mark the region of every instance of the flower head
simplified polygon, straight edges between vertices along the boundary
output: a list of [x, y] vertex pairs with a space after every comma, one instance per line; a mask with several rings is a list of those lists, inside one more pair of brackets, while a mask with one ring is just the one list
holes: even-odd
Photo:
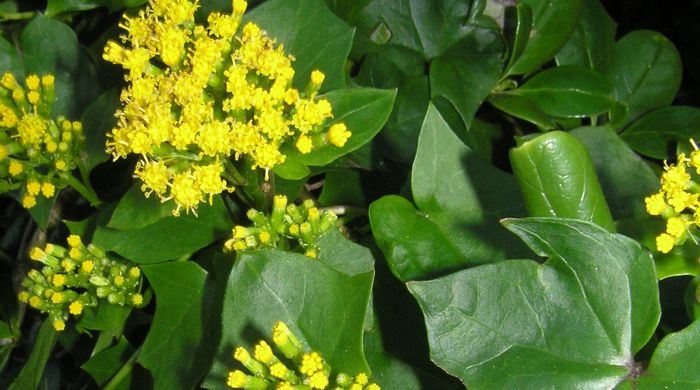
[[267, 178], [269, 171], [286, 160], [284, 148], [287, 144], [305, 154], [325, 145], [342, 146], [350, 135], [347, 129], [325, 136], [325, 122], [333, 116], [330, 102], [316, 95], [326, 76], [319, 70], [312, 71], [307, 91], [300, 92], [292, 86], [294, 58], [286, 53], [283, 46], [252, 21], [240, 27], [243, 12], [248, 4], [242, 0], [234, 0], [232, 14], [210, 13], [204, 26], [197, 24], [193, 16], [198, 2], [187, 0], [153, 0], [137, 16], [126, 17], [120, 25], [126, 32], [121, 38], [122, 44], [110, 40], [105, 47], [103, 59], [120, 65], [128, 71], [125, 77], [128, 84], [121, 94], [122, 108], [116, 112], [117, 125], [108, 135], [107, 150], [116, 160], [132, 153], [142, 156], [133, 174], [142, 181], [142, 190], [146, 195], [155, 194], [162, 201], [174, 201], [173, 214], [178, 215], [182, 209], [195, 212], [201, 202], [211, 202], [214, 196], [235, 189], [226, 172], [229, 160], [246, 159], [252, 169], [263, 168]]

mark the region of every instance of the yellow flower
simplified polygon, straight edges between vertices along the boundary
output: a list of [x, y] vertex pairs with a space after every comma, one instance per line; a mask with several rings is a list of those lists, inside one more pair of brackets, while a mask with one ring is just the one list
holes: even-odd
[[83, 310], [83, 304], [79, 301], [73, 301], [69, 306], [69, 310], [70, 314], [77, 316], [81, 314]]
[[55, 193], [55, 187], [52, 183], [46, 182], [41, 185], [41, 192], [44, 197], [48, 198], [52, 197]]
[[662, 253], [667, 253], [671, 251], [676, 242], [676, 238], [666, 233], [663, 233], [656, 237], [656, 246], [658, 251]]
[[316, 389], [325, 389], [327, 385], [328, 387], [329, 382], [328, 377], [325, 373], [319, 371], [311, 375], [309, 382], [310, 387]]
[[336, 123], [330, 127], [327, 134], [328, 142], [335, 146], [339, 147], [343, 147], [352, 134], [348, 131], [344, 123]]
[[55, 319], [52, 324], [55, 330], [58, 331], [63, 331], [65, 328], [65, 323], [64, 321], [60, 319]]
[[36, 199], [35, 197], [29, 194], [26, 194], [22, 199], [22, 206], [27, 209], [33, 208], [37, 204]]

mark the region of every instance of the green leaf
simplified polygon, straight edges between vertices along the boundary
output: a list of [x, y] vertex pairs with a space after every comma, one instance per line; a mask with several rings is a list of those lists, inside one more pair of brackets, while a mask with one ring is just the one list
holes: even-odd
[[324, 206], [341, 205], [366, 206], [366, 197], [363, 189], [361, 172], [357, 170], [344, 169], [344, 170], [333, 171], [327, 172], [325, 176], [321, 193], [318, 198], [319, 203]]
[[[92, 357], [80, 367], [90, 374], [100, 388], [103, 388], [116, 373], [125, 365], [135, 352], [134, 348], [130, 345], [126, 339], [122, 337], [116, 345], [92, 356]], [[130, 374], [121, 379], [119, 389], [127, 389], [131, 381]]]
[[11, 72], [19, 79], [23, 77], [24, 73], [22, 61], [14, 45], [3, 37], [0, 37], [0, 74], [4, 74], [6, 72]]
[[48, 0], [46, 9], [44, 13], [48, 18], [66, 12], [84, 11], [100, 7], [107, 1], [104, 0]]
[[309, 153], [299, 158], [307, 165], [324, 166], [339, 157], [355, 150], [372, 140], [386, 122], [391, 112], [393, 103], [396, 95], [396, 90], [381, 90], [369, 88], [356, 88], [354, 89], [345, 89], [333, 91], [323, 96], [332, 104], [334, 117], [328, 125], [343, 122], [352, 133], [352, 135], [343, 147], [339, 148], [332, 145], [328, 145], [315, 149]]
[[632, 121], [641, 115], [654, 109], [670, 105], [679, 90], [682, 76], [682, 66], [680, 57], [674, 45], [668, 39], [658, 32], [645, 30], [637, 30], [629, 33], [619, 40], [616, 44], [615, 64], [610, 75], [615, 92], [615, 98], [626, 103], [629, 107], [628, 121]]
[[523, 215], [522, 204], [513, 178], [481, 159], [457, 138], [434, 107], [430, 106], [424, 120], [411, 180], [414, 199], [419, 211], [408, 201], [398, 196], [386, 196], [370, 205], [370, 219], [374, 237], [388, 261], [393, 272], [401, 280], [418, 279], [468, 266], [505, 259], [507, 254], [525, 253], [521, 245], [497, 223], [501, 217]]
[[323, 91], [331, 90], [344, 87], [346, 83], [345, 76], [345, 63], [352, 44], [354, 31], [334, 15], [327, 7], [323, 0], [273, 0], [266, 2], [255, 8], [245, 15], [245, 19], [256, 22], [271, 36], [284, 45], [285, 51], [295, 57], [294, 67], [295, 71], [294, 84], [297, 88], [303, 89], [309, 82], [310, 73], [316, 69], [322, 71], [326, 77], [322, 87]]
[[197, 358], [207, 346], [199, 344], [204, 334], [203, 328], [204, 288], [207, 273], [194, 262], [179, 262], [142, 266], [143, 271], [155, 292], [156, 300], [156, 314], [137, 361], [152, 373], [156, 389], [192, 388], [203, 375], [208, 361]]
[[85, 137], [85, 152], [83, 160], [88, 170], [105, 161], [110, 157], [106, 152], [105, 145], [107, 139], [106, 134], [111, 131], [116, 124], [116, 119], [113, 114], [120, 105], [120, 90], [116, 89], [111, 89], [100, 96], [86, 108], [81, 119]]
[[554, 56], [566, 42], [576, 27], [580, 17], [583, 0], [558, 1], [554, 2], [547, 0], [525, 0], [519, 3], [528, 5], [532, 9], [533, 19], [533, 25], [527, 45], [523, 53], [507, 71], [506, 75], [516, 75], [530, 73], [554, 57]]
[[17, 377], [13, 381], [8, 390], [15, 390], [36, 389], [40, 382], [41, 378], [54, 346], [56, 339], [56, 332], [53, 327], [50, 319], [46, 319], [42, 324], [33, 342], [32, 351]]
[[432, 359], [442, 368], [463, 380], [470, 389], [511, 388], [610, 388], [624, 379], [633, 363], [633, 355], [644, 346], [653, 333], [660, 316], [659, 298], [652, 257], [637, 242], [621, 235], [612, 234], [593, 224], [584, 221], [548, 218], [531, 218], [520, 220], [505, 220], [506, 227], [522, 238], [539, 256], [551, 256], [544, 264], [526, 260], [514, 260], [480, 266], [430, 281], [408, 283], [409, 289], [416, 297], [424, 313], [427, 325]]
[[[445, 99], [453, 106], [458, 113], [465, 127], [469, 129], [472, 121], [479, 107], [499, 81], [505, 49], [500, 31], [493, 28], [475, 23], [463, 26], [465, 36], [448, 51], [441, 56], [432, 60], [430, 64], [430, 77], [431, 98], [435, 103], [440, 99]], [[473, 147], [476, 142], [470, 142], [467, 144]]]
[[700, 352], [700, 321], [695, 321], [686, 328], [678, 332], [670, 334], [663, 339], [655, 350], [648, 367], [636, 381], [636, 388], [643, 389], [648, 388], [679, 389], [700, 388], [700, 366], [697, 357]]
[[296, 155], [290, 155], [288, 154], [286, 160], [281, 164], [277, 165], [273, 168], [273, 172], [280, 177], [287, 180], [300, 180], [305, 178], [310, 175], [311, 172], [309, 168], [301, 161], [301, 157]]
[[605, 74], [611, 69], [615, 56], [615, 45], [616, 23], [608, 14], [599, 0], [584, 0], [580, 16], [580, 20], [573, 33], [555, 57], [556, 61], [559, 65], [581, 65]]
[[488, 101], [498, 109], [518, 118], [523, 119], [534, 124], [542, 130], [550, 130], [555, 128], [556, 126], [552, 119], [534, 102], [528, 98], [513, 94], [501, 93], [495, 93], [490, 96]]
[[523, 97], [533, 102], [547, 115], [558, 117], [580, 117], [597, 115], [608, 111], [613, 107], [612, 92], [610, 84], [603, 76], [592, 70], [576, 65], [569, 65], [552, 68], [541, 72], [531, 78], [519, 88], [501, 93]]
[[578, 139], [585, 146], [589, 153], [602, 189], [613, 216], [616, 219], [633, 218], [648, 218], [643, 199], [658, 190], [659, 182], [657, 176], [647, 164], [637, 154], [632, 151], [612, 128], [606, 126], [602, 127], [584, 127], [568, 132]]
[[[321, 353], [336, 372], [345, 372], [352, 375], [362, 372], [370, 372], [362, 351], [363, 323], [369, 299], [374, 272], [371, 267], [362, 272], [358, 267], [351, 275], [341, 272], [323, 263], [301, 255], [274, 249], [267, 249], [241, 253], [229, 277], [222, 316], [222, 336], [214, 363], [203, 386], [210, 389], [225, 389], [226, 374], [239, 365], [230, 355], [236, 346], [250, 347], [260, 339], [269, 340], [273, 324], [277, 321], [284, 321], [306, 346]], [[353, 258], [336, 257], [336, 261], [371, 263], [372, 259], [368, 250], [346, 240], [332, 240], [328, 245], [322, 244], [319, 254], [351, 251], [356, 253]], [[356, 248], [341, 248], [341, 246], [351, 246]]]
[[360, 11], [372, 1], [370, 0], [325, 0], [326, 3], [331, 10], [337, 15], [344, 20], [348, 22], [352, 22], [357, 16]]
[[37, 16], [25, 27], [21, 35], [20, 40], [24, 56], [25, 74], [35, 73], [40, 75], [51, 73], [55, 75], [55, 90], [56, 100], [53, 106], [52, 114], [56, 116], [63, 115], [72, 120], [80, 117], [84, 110], [100, 93], [100, 84], [94, 64], [90, 59], [85, 48], [79, 44], [76, 35], [70, 27], [58, 21], [42, 16]]
[[198, 208], [198, 216], [183, 214], [178, 217], [166, 217], [139, 229], [127, 230], [120, 231], [106, 227], [98, 227], [94, 234], [93, 243], [108, 251], [113, 251], [136, 263], [143, 264], [155, 263], [173, 259], [187, 255], [210, 244], [215, 241], [230, 234], [232, 224], [222, 200], [217, 195], [214, 199], [213, 205], [201, 204]]
[[120, 230], [130, 230], [141, 229], [166, 217], [171, 217], [172, 204], [161, 202], [155, 195], [147, 198], [141, 190], [139, 184], [136, 184], [120, 199], [107, 225], [108, 228]]
[[674, 106], [657, 109], [644, 115], [630, 125], [621, 135], [622, 139], [633, 149], [639, 153], [657, 159], [663, 159], [676, 158], [676, 142], [687, 143], [690, 138], [698, 138], [700, 126], [700, 109], [688, 106]]
[[524, 3], [519, 3], [512, 7], [505, 8], [504, 34], [509, 44], [509, 52], [507, 65], [505, 69], [509, 69], [515, 62], [522, 55], [526, 48], [528, 43], [533, 24], [533, 15], [532, 10], [528, 4]]
[[[474, 1], [442, 0], [438, 1], [430, 0], [375, 0], [365, 7], [358, 19], [358, 28], [360, 35], [371, 39], [380, 26], [385, 30], [385, 34], [389, 37], [388, 41], [380, 43], [404, 47], [423, 54], [425, 59], [431, 59], [441, 54], [469, 33], [464, 27], [464, 22], [471, 17], [470, 12], [474, 5]], [[381, 45], [377, 45], [375, 50], [380, 50]]]
[[525, 204], [531, 216], [544, 217], [574, 218], [593, 222], [611, 231], [615, 231], [615, 226], [591, 159], [584, 145], [566, 132], [555, 131], [538, 136], [511, 150], [510, 158], [513, 171], [525, 200]]
[[111, 346], [114, 340], [119, 338], [122, 334], [127, 319], [132, 311], [132, 307], [102, 303], [96, 308], [87, 308], [76, 325], [76, 327], [79, 331], [90, 330], [100, 331], [99, 336], [93, 348], [93, 354], [97, 353]]
[[[45, 198], [42, 196], [36, 196], [36, 205], [30, 209], [26, 211], [31, 215], [32, 219], [36, 222], [40, 229], [45, 230], [47, 229], [52, 209], [56, 200], [57, 194], [50, 198]], [[24, 189], [19, 192], [12, 192], [9, 194], [21, 204], [24, 193]]]

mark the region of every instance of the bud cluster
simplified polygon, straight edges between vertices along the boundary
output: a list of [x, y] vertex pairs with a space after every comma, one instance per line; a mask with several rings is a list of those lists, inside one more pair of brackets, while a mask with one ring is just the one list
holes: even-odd
[[140, 293], [142, 281], [141, 272], [138, 266], [130, 266], [108, 258], [103, 250], [92, 244], [85, 246], [78, 235], [70, 235], [68, 239], [68, 248], [49, 243], [44, 248], [36, 247], [32, 248], [29, 255], [31, 259], [43, 263], [41, 270], [32, 269], [22, 283], [23, 290], [18, 295], [19, 300], [40, 311], [49, 315], [56, 330], [63, 331], [70, 315], [77, 317], [81, 315], [86, 307], [96, 307], [102, 300], [118, 305], [139, 306], [143, 304], [143, 297]]
[[247, 216], [253, 223], [253, 227], [235, 226], [232, 233], [233, 237], [225, 243], [225, 248], [237, 252], [265, 247], [275, 247], [303, 252], [308, 257], [316, 258], [319, 250], [317, 241], [322, 235], [333, 227], [338, 216], [329, 211], [321, 211], [313, 205], [313, 201], [307, 200], [300, 205], [288, 204], [286, 196], [276, 195], [273, 201], [273, 206], [270, 217], [255, 209], [248, 210]]
[[344, 373], [339, 373], [331, 380], [332, 369], [319, 352], [312, 351], [305, 352], [303, 346], [297, 337], [289, 329], [285, 323], [278, 321], [273, 327], [272, 341], [284, 358], [278, 357], [266, 341], [261, 340], [254, 346], [252, 355], [243, 347], [236, 348], [233, 355], [252, 375], [247, 374], [240, 370], [233, 370], [228, 374], [227, 385], [232, 388], [260, 390], [264, 389], [291, 390], [323, 389], [380, 390], [380, 386], [369, 382], [369, 377], [364, 372], [353, 377]]
[[6, 72], [0, 79], [0, 193], [21, 188], [24, 184], [22, 199], [22, 207], [29, 208], [36, 206], [36, 196], [51, 197], [59, 190], [67, 185], [65, 176], [76, 167], [79, 155], [84, 139], [82, 124], [77, 121], [72, 122], [60, 117], [54, 121], [50, 116], [55, 97], [54, 88], [55, 77], [50, 74], [40, 76], [33, 74], [26, 77], [22, 87], [12, 73]]

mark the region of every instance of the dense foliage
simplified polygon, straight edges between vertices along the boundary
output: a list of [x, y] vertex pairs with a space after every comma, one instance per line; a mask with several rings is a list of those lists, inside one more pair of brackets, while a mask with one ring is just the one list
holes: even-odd
[[313, 389], [379, 389], [700, 388], [700, 324], [700, 113], [696, 69], [683, 72], [684, 59], [672, 41], [656, 30], [619, 29], [599, 0], [544, 1], [448, 0], [232, 0], [50, 0], [46, 2], [0, 1], [0, 183], [3, 225], [0, 249], [0, 388]]

